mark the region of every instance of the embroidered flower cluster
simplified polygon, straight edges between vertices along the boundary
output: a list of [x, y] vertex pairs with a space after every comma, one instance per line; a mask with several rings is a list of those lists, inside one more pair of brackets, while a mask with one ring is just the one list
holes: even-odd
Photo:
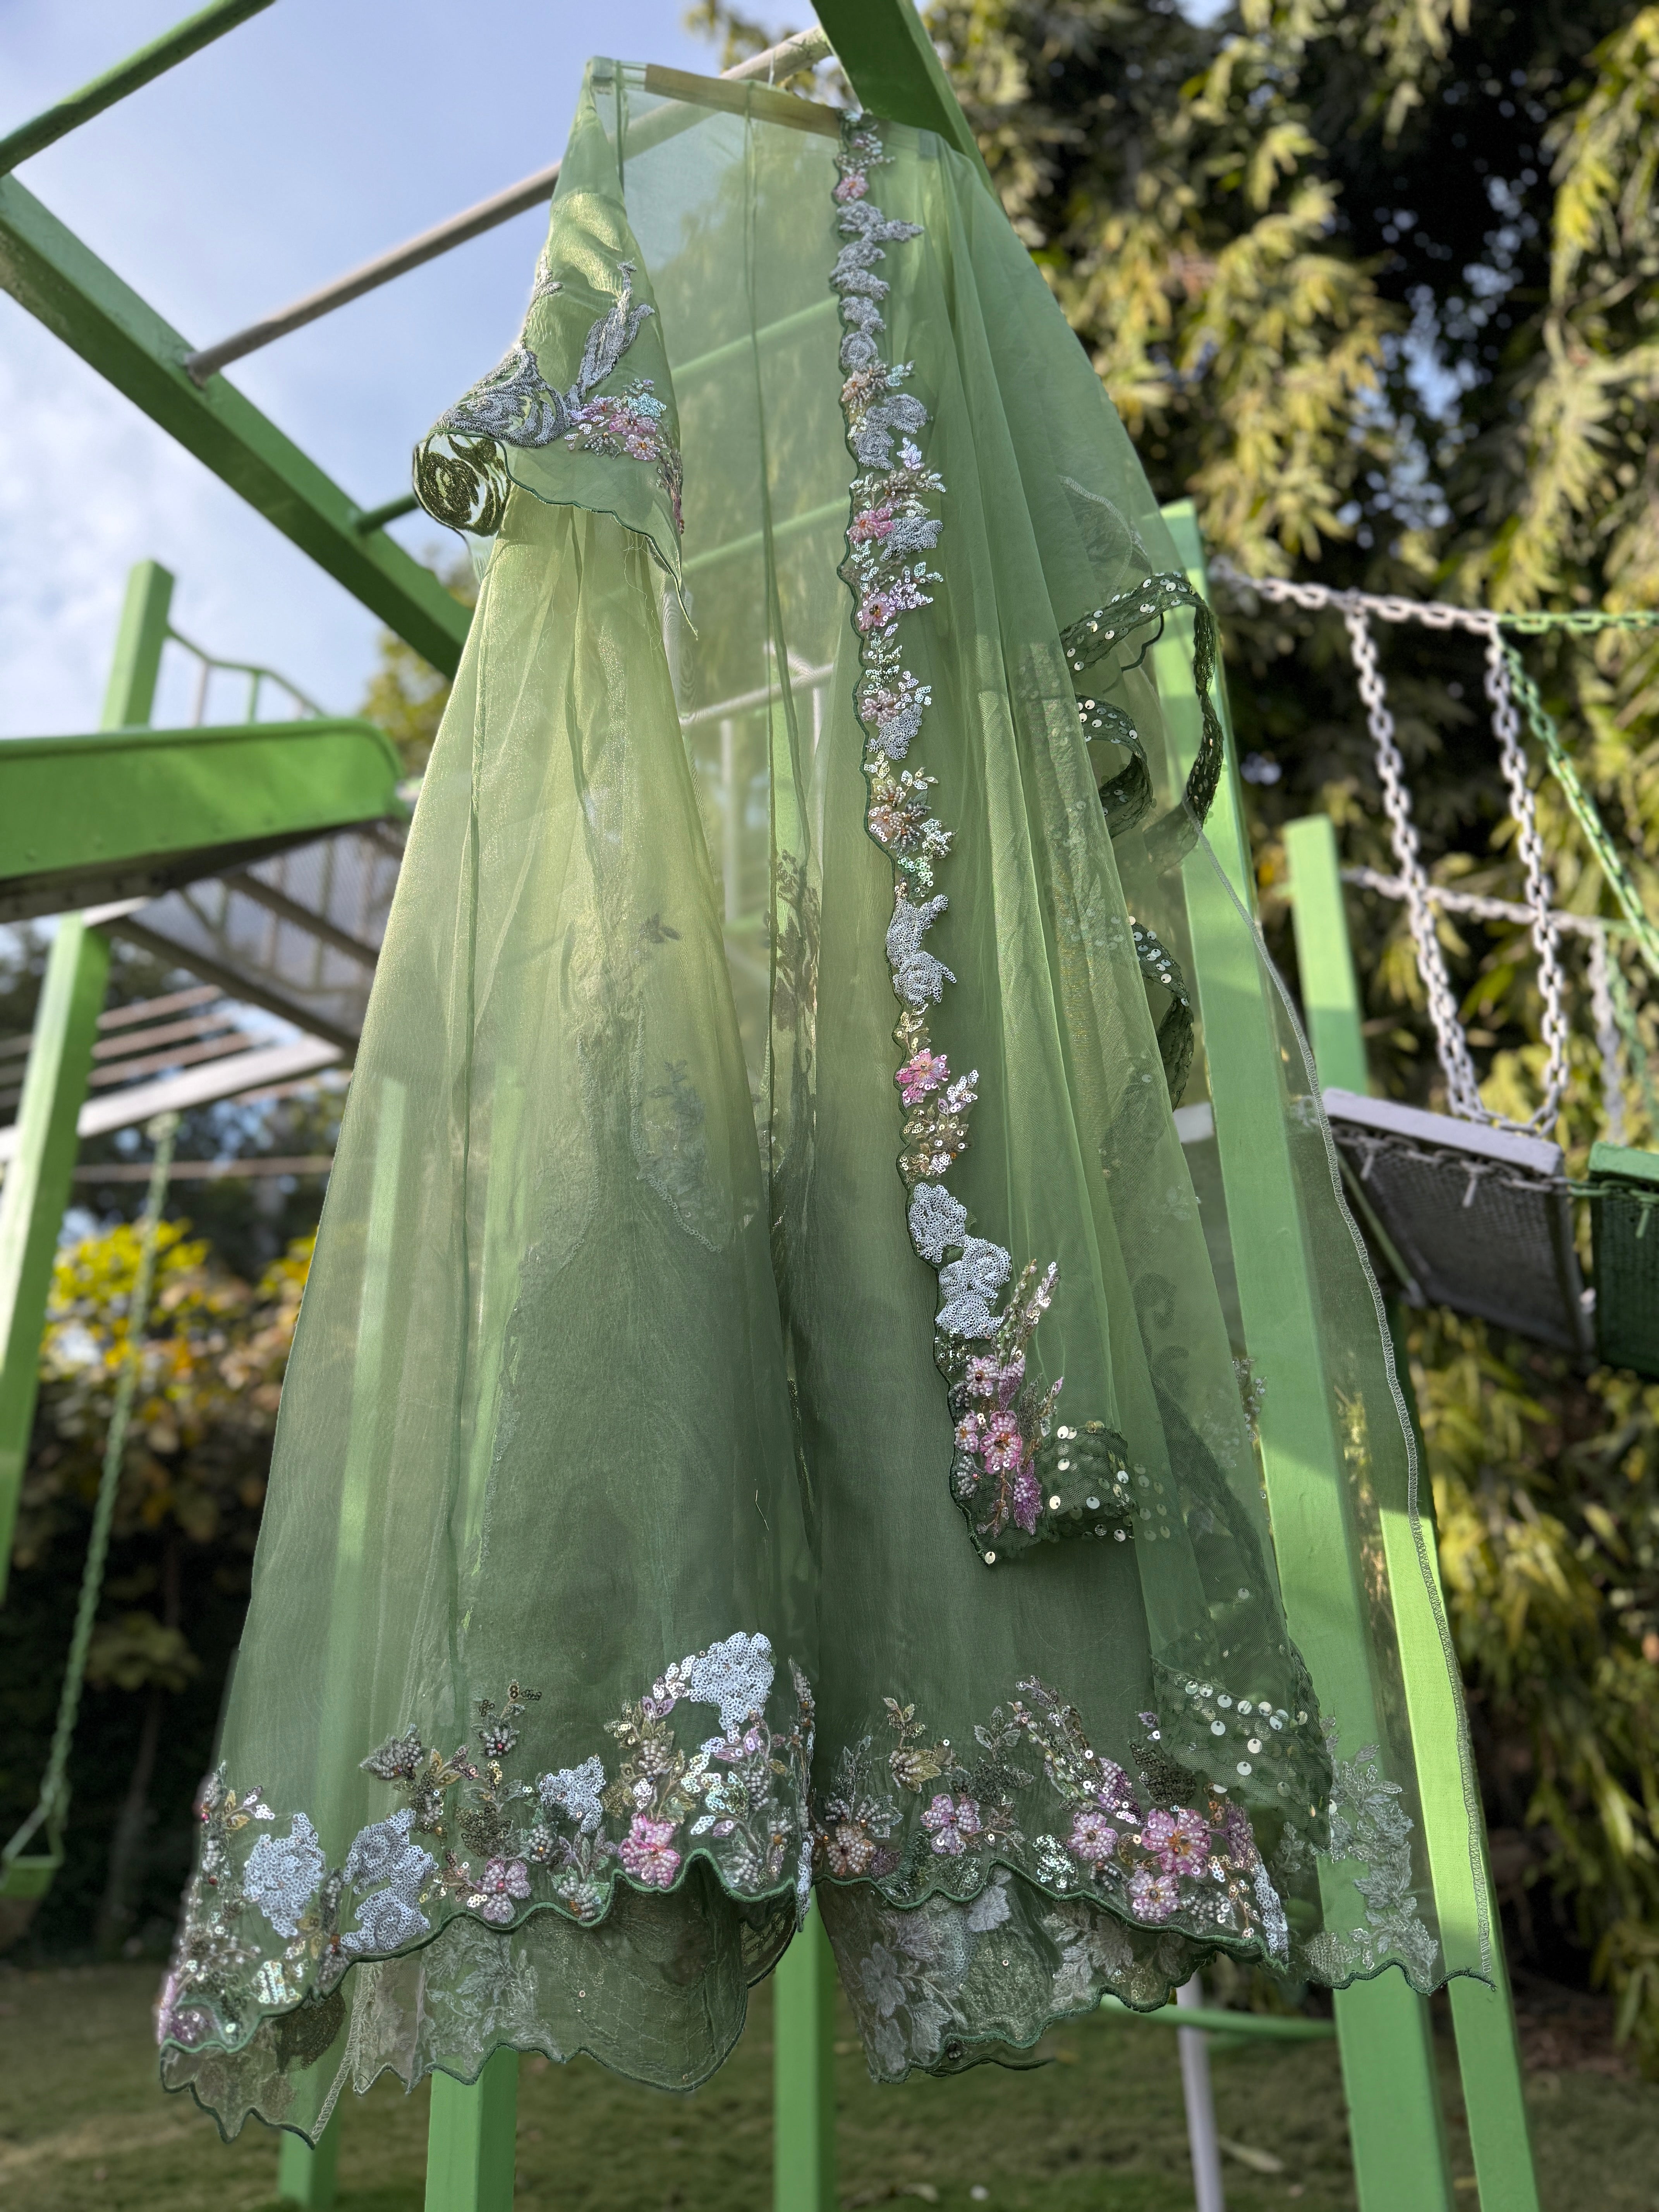
[[683, 474], [680, 456], [666, 429], [667, 405], [655, 396], [651, 379], [637, 379], [618, 396], [599, 395], [571, 409], [565, 441], [570, 448], [617, 458], [641, 459], [653, 464], [669, 499], [677, 530], [683, 531], [682, 505]]
[[[496, 1928], [510, 1927], [534, 1905], [553, 1904], [585, 1923], [604, 1917], [618, 1871], [644, 1890], [671, 1888], [694, 1850], [710, 1857], [728, 1892], [757, 1899], [792, 1881], [804, 1913], [811, 1870], [807, 1808], [814, 1704], [805, 1677], [792, 1667], [796, 1711], [787, 1729], [774, 1729], [768, 1717], [776, 1668], [768, 1638], [741, 1632], [676, 1663], [608, 1727], [621, 1755], [613, 1772], [599, 1755], [530, 1781], [507, 1778], [534, 1692], [511, 1683], [504, 1700], [477, 1699], [472, 1741], [450, 1753], [428, 1747], [414, 1728], [381, 1745], [362, 1765], [404, 1799], [399, 1809], [358, 1831], [340, 1868], [331, 1870], [311, 1818], [295, 1811], [287, 1836], [261, 1835], [242, 1856], [243, 1832], [277, 1817], [259, 1790], [233, 1792], [222, 1769], [207, 1781], [198, 1808], [204, 1833], [159, 2014], [160, 2039], [192, 2049], [211, 2039], [239, 2042], [260, 2012], [324, 2006], [356, 1958], [386, 1956], [433, 1933], [434, 1907], [447, 1902]], [[669, 1722], [681, 1705], [715, 1707], [719, 1730], [688, 1749]]]
[[873, 1734], [843, 1749], [835, 1784], [815, 1805], [814, 1844], [819, 1870], [830, 1878], [873, 1880], [896, 1904], [915, 1904], [940, 1887], [958, 1897], [978, 1892], [1000, 1864], [1026, 1874], [1048, 1890], [1104, 1903], [1125, 1919], [1251, 1947], [1281, 1965], [1288, 1959], [1290, 1929], [1244, 1807], [1165, 1753], [1156, 1715], [1144, 1714], [1136, 1776], [1090, 1746], [1079, 1713], [1038, 1679], [1022, 1680], [1016, 1696], [974, 1729], [977, 1756], [964, 1760], [947, 1740], [931, 1741], [912, 1705], [884, 1699], [891, 1748], [880, 1759]]
[[682, 529], [682, 460], [669, 428], [667, 407], [648, 379], [637, 379], [620, 394], [600, 394], [597, 387], [614, 373], [654, 307], [633, 300], [634, 264], [620, 262], [621, 290], [609, 313], [591, 325], [574, 380], [562, 393], [547, 381], [527, 337], [529, 319], [540, 301], [562, 290], [559, 281], [544, 264], [538, 270], [523, 331], [500, 363], [441, 416], [416, 452], [415, 489], [424, 509], [442, 523], [484, 537], [500, 528], [510, 483], [500, 447], [542, 448], [562, 439], [569, 449], [651, 462], [670, 502], [677, 530]]
[[895, 907], [885, 939], [893, 989], [902, 1010], [894, 1033], [903, 1059], [894, 1078], [905, 1114], [898, 1167], [909, 1192], [908, 1221], [915, 1249], [938, 1270], [942, 1302], [935, 1322], [936, 1357], [947, 1383], [957, 1440], [951, 1486], [988, 1565], [1039, 1536], [1071, 1533], [1082, 1511], [1069, 1500], [1053, 1526], [1037, 1458], [1048, 1438], [1060, 1381], [1044, 1389], [1026, 1375], [1030, 1340], [1053, 1295], [1058, 1269], [1029, 1265], [1015, 1279], [1012, 1255], [994, 1242], [969, 1234], [967, 1209], [939, 1181], [967, 1147], [979, 1071], [951, 1069], [947, 1054], [934, 1050], [928, 1015], [956, 976], [926, 942], [949, 900], [933, 888], [953, 838], [933, 806], [938, 779], [908, 758], [933, 700], [931, 689], [908, 663], [903, 618], [933, 605], [929, 586], [942, 580], [929, 563], [944, 526], [929, 502], [946, 489], [915, 441], [930, 420], [925, 404], [906, 388], [912, 364], [884, 361], [879, 342], [890, 283], [878, 272], [888, 246], [921, 235], [921, 226], [888, 218], [871, 197], [872, 171], [888, 160], [877, 131], [855, 123], [845, 135], [835, 195], [843, 240], [830, 277], [843, 320], [842, 400], [849, 447], [858, 463], [842, 574], [854, 592], [863, 669], [856, 702], [866, 732], [866, 828], [896, 868]]

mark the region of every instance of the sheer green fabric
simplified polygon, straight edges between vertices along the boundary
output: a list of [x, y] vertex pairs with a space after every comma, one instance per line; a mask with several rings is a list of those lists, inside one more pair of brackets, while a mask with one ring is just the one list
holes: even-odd
[[[249, 2112], [314, 2136], [342, 2087], [442, 2068], [469, 2079], [503, 2042], [685, 2087], [719, 2065], [813, 1882], [878, 2077], [994, 2057], [1107, 1993], [1152, 2006], [1216, 1951], [1333, 1983], [1396, 1964], [1425, 1990], [1449, 1967], [1398, 1661], [1398, 1604], [1432, 1614], [1389, 1356], [1291, 1023], [1258, 1135], [1291, 1157], [1342, 1468], [1361, 1625], [1319, 1642], [1312, 1677], [1287, 1627], [1252, 1414], [1275, 1376], [1244, 1330], [1191, 983], [1194, 906], [1218, 881], [1197, 825], [1216, 784], [1218, 728], [1173, 735], [1146, 650], [1193, 598], [1121, 427], [1037, 274], [968, 162], [926, 132], [836, 118], [778, 93], [596, 63], [582, 98], [522, 337], [416, 456], [422, 496], [488, 553], [477, 613], [415, 818], [289, 1376], [249, 1620], [161, 2021], [163, 2075], [236, 2128]], [[1247, 916], [1228, 909], [1226, 939], [1285, 1023]]]

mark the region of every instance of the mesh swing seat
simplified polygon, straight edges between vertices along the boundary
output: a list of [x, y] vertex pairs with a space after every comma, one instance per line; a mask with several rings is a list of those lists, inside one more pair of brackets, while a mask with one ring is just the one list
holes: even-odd
[[[1412, 1304], [1439, 1304], [1580, 1357], [1595, 1356], [1590, 1311], [1595, 1297], [1583, 1285], [1574, 1246], [1571, 1197], [1560, 1148], [1550, 1141], [1331, 1088], [1323, 1092], [1326, 1111], [1360, 1216]], [[1659, 1299], [1650, 1291], [1650, 1341], [1659, 1349]]]
[[1598, 1356], [1607, 1366], [1631, 1370], [1649, 1378], [1659, 1378], [1659, 1231], [1652, 1231], [1651, 1216], [1659, 1200], [1659, 1154], [1600, 1141], [1592, 1147], [1589, 1165], [1590, 1207], [1596, 1293], [1595, 1318]]

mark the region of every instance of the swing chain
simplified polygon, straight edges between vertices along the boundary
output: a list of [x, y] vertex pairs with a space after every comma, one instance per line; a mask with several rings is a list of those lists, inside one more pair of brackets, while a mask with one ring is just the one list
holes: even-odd
[[[1569, 1036], [1559, 939], [1534, 793], [1528, 781], [1515, 695], [1519, 689], [1536, 731], [1542, 705], [1502, 626], [1508, 617], [1489, 611], [1294, 583], [1282, 578], [1246, 578], [1224, 562], [1214, 571], [1228, 583], [1277, 604], [1293, 604], [1310, 612], [1333, 607], [1342, 611], [1371, 738], [1414, 948], [1452, 1111], [1462, 1118], [1527, 1132], [1547, 1131], [1557, 1118], [1569, 1081]], [[1404, 780], [1404, 766], [1369, 623], [1373, 614], [1394, 622], [1418, 621], [1434, 629], [1462, 629], [1486, 641], [1485, 683], [1526, 878], [1528, 917], [1537, 959], [1547, 1059], [1541, 1105], [1523, 1122], [1485, 1107], [1429, 904], [1430, 891]], [[1550, 763], [1575, 809], [1577, 777], [1555, 732]], [[1608, 846], [1609, 878], [1618, 890], [1622, 872], [1602, 830], [1601, 843]]]
[[1636, 1007], [1632, 1000], [1629, 984], [1615, 948], [1611, 948], [1607, 980], [1613, 1012], [1624, 1040], [1627, 1061], [1636, 1083], [1650, 1130], [1650, 1141], [1659, 1133], [1659, 1096]]
[[133, 1287], [127, 1305], [127, 1340], [111, 1415], [75, 1626], [46, 1771], [35, 1808], [0, 1853], [0, 1863], [9, 1867], [44, 1826], [52, 1857], [58, 1857], [69, 1796], [67, 1772], [123, 1466], [126, 1436], [143, 1360], [143, 1339], [150, 1304], [162, 1211], [179, 1117], [171, 1113], [156, 1117], [147, 1128], [155, 1146], [148, 1194], [140, 1224], [140, 1249]]
[[1350, 605], [1344, 612], [1360, 695], [1365, 708], [1397, 865], [1404, 888], [1409, 924], [1452, 1109], [1465, 1119], [1491, 1120], [1480, 1100], [1477, 1076], [1469, 1056], [1429, 902], [1429, 888], [1404, 781], [1404, 768], [1365, 609]]
[[1567, 1089], [1569, 1030], [1565, 1008], [1559, 936], [1552, 909], [1553, 896], [1520, 732], [1520, 719], [1510, 685], [1512, 654], [1495, 622], [1488, 631], [1485, 682], [1517, 832], [1517, 842], [1525, 872], [1533, 940], [1538, 958], [1538, 981], [1544, 1007], [1540, 1024], [1547, 1054], [1542, 1103], [1524, 1127], [1546, 1132], [1553, 1126]]
[[1631, 924], [1650, 974], [1659, 978], [1659, 933], [1645, 912], [1639, 894], [1561, 738], [1559, 730], [1514, 646], [1503, 647], [1514, 688], [1526, 711], [1533, 732], [1545, 750], [1552, 770], [1603, 875]]

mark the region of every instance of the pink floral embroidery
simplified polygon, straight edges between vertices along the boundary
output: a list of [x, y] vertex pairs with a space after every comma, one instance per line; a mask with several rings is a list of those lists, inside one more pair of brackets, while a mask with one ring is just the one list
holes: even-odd
[[[855, 124], [844, 142], [835, 194], [842, 245], [830, 281], [842, 300], [842, 398], [848, 444], [857, 462], [842, 575], [853, 588], [862, 666], [856, 705], [866, 730], [866, 831], [894, 861], [896, 905], [886, 946], [902, 1015], [893, 1032], [904, 1060], [895, 1078], [907, 1114], [898, 1169], [912, 1195], [908, 1213], [915, 1249], [939, 1271], [942, 1298], [935, 1328], [936, 1358], [948, 1385], [957, 1449], [951, 1484], [990, 1564], [997, 1554], [982, 1541], [1012, 1528], [1035, 1535], [1045, 1504], [1035, 1455], [1049, 1432], [1059, 1382], [1046, 1393], [1025, 1381], [1025, 1345], [1051, 1297], [1057, 1268], [1014, 1270], [1009, 1255], [987, 1237], [968, 1237], [965, 1206], [938, 1182], [966, 1148], [979, 1072], [951, 1078], [945, 1055], [933, 1051], [928, 1010], [954, 976], [943, 962], [921, 951], [921, 933], [948, 905], [943, 896], [921, 903], [911, 890], [929, 891], [953, 839], [928, 797], [937, 779], [902, 763], [933, 702], [933, 691], [908, 666], [902, 617], [933, 604], [927, 587], [944, 579], [927, 564], [945, 526], [932, 499], [946, 486], [926, 464], [918, 437], [930, 421], [926, 402], [908, 387], [915, 364], [884, 359], [879, 341], [890, 281], [877, 273], [892, 246], [921, 235], [920, 225], [890, 217], [869, 198], [871, 171], [889, 160], [878, 131]], [[999, 1310], [990, 1302], [1013, 1277], [1011, 1292]], [[985, 1339], [993, 1340], [994, 1361], [979, 1356]], [[935, 1839], [934, 1850], [954, 1851], [962, 1844]]]
[[1017, 1419], [1009, 1413], [1000, 1412], [990, 1417], [987, 1423], [982, 1453], [985, 1467], [994, 1471], [1013, 1470], [1020, 1465], [1024, 1455], [1024, 1442]]
[[932, 605], [931, 596], [922, 592], [919, 581], [913, 575], [901, 574], [867, 592], [862, 599], [855, 617], [856, 627], [864, 633], [884, 629], [902, 613]]
[[1087, 1864], [1098, 1865], [1110, 1858], [1117, 1847], [1118, 1832], [1102, 1812], [1090, 1808], [1074, 1813], [1069, 1849]]
[[1200, 1814], [1191, 1809], [1176, 1808], [1172, 1811], [1155, 1810], [1150, 1816], [1139, 1839], [1142, 1849], [1152, 1854], [1164, 1872], [1195, 1874], [1201, 1870], [1210, 1856], [1209, 1827]]
[[621, 1842], [618, 1855], [623, 1868], [638, 1881], [650, 1887], [666, 1888], [671, 1886], [681, 1863], [681, 1854], [671, 1845], [675, 1829], [672, 1822], [653, 1820], [645, 1814], [635, 1815], [629, 1836]]
[[1140, 1819], [1140, 1809], [1132, 1790], [1125, 1771], [1115, 1760], [1102, 1757], [1097, 1763], [1099, 1782], [1095, 1794], [1098, 1802], [1107, 1812], [1127, 1822], [1138, 1822]]
[[1176, 1875], [1143, 1865], [1129, 1878], [1128, 1891], [1131, 1905], [1138, 1919], [1155, 1923], [1170, 1919], [1179, 1905], [1179, 1889]]
[[666, 406], [655, 397], [651, 380], [641, 378], [619, 395], [597, 395], [571, 410], [565, 443], [574, 450], [591, 452], [615, 458], [633, 458], [653, 463], [672, 504], [677, 528], [683, 530], [681, 507], [682, 471], [680, 457], [668, 436], [665, 425]]
[[1027, 1462], [1019, 1468], [1013, 1483], [1010, 1510], [1012, 1522], [1028, 1534], [1035, 1534], [1042, 1505], [1041, 1486], [1032, 1466]]
[[922, 1825], [933, 1833], [933, 1850], [938, 1855], [961, 1856], [981, 1834], [982, 1824], [979, 1805], [970, 1797], [942, 1793], [935, 1796], [921, 1817]]

